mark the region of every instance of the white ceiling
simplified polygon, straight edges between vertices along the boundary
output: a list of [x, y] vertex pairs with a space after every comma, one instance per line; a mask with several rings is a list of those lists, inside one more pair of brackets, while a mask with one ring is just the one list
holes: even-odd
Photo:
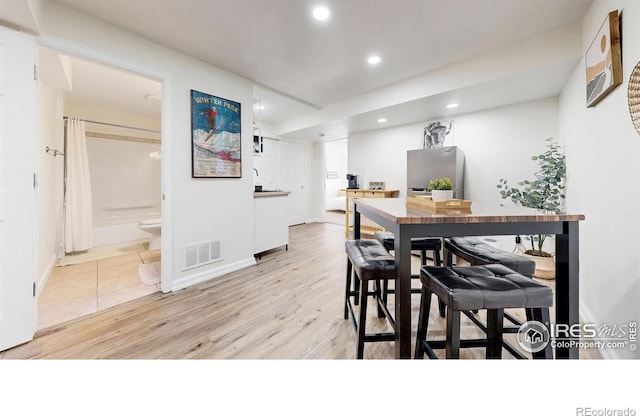
[[[329, 21], [317, 22], [311, 18], [312, 7], [320, 2], [312, 0], [56, 0], [61, 4], [251, 80], [256, 84], [255, 94], [265, 105], [262, 116], [281, 136], [317, 140], [335, 139], [360, 131], [419, 121], [557, 95], [581, 56], [580, 23], [593, 0], [320, 0], [332, 10]], [[441, 70], [453, 68], [466, 68], [453, 79], [443, 75]], [[367, 65], [366, 58], [373, 53], [379, 54], [383, 61], [375, 66]], [[443, 111], [444, 104], [453, 99], [461, 101], [458, 110]], [[520, 50], [524, 58], [504, 59], [506, 52], [517, 55]], [[374, 121], [382, 115], [390, 121], [383, 126]], [[383, 92], [388, 99], [374, 99]]]

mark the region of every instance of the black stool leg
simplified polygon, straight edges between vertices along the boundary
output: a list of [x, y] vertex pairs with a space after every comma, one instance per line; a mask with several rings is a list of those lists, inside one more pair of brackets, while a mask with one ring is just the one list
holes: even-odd
[[[379, 279], [374, 280], [374, 289], [375, 297], [376, 299], [380, 299], [383, 301], [382, 302], [377, 302], [377, 312], [378, 318], [384, 318], [385, 316], [384, 312], [381, 306], [381, 303], [383, 302], [386, 306], [386, 293], [383, 295], [381, 292], [381, 283]], [[386, 278], [385, 280], [384, 278], [385, 282], [386, 284]]]
[[438, 298], [439, 315], [444, 318], [446, 314], [446, 306], [442, 301], [442, 300]]
[[[444, 250], [444, 251], [445, 266], [452, 266], [452, 254], [450, 251]], [[446, 315], [446, 305], [439, 299], [438, 298], [439, 313], [440, 317], [445, 317]], [[436, 259], [437, 257], [439, 263], [441, 263], [439, 253], [440, 252], [436, 251]]]
[[349, 310], [348, 305], [350, 300], [351, 292], [351, 281], [352, 265], [349, 259], [347, 259], [346, 285], [345, 299], [344, 310], [344, 319], [348, 319], [348, 314]]
[[428, 329], [428, 325], [432, 292], [423, 285], [421, 292], [419, 315], [417, 330], [416, 344], [415, 348], [414, 357], [416, 359], [423, 359], [424, 354], [425, 352], [423, 342], [425, 342]]
[[382, 296], [382, 302], [386, 305], [387, 305], [388, 295], [389, 285], [389, 281], [388, 279], [384, 279], [383, 283]]
[[424, 266], [428, 263], [427, 262], [426, 250], [421, 250], [420, 253], [421, 261], [421, 265]]
[[459, 359], [460, 341], [460, 311], [454, 310], [449, 306], [447, 306], [446, 314], [447, 318], [446, 335], [445, 347], [446, 351], [446, 359]]
[[453, 257], [451, 252], [447, 250], [444, 251], [445, 262], [445, 266], [453, 266]]
[[[444, 318], [446, 314], [446, 306], [439, 297], [438, 299], [439, 315]], [[436, 266], [440, 266], [443, 264], [442, 263], [439, 250], [435, 250], [434, 253], [434, 262]], [[445, 255], [447, 260], [447, 265], [451, 265], [452, 258], [451, 257], [451, 253], [447, 251], [445, 251]]]
[[358, 275], [354, 272], [352, 272], [352, 273], [354, 285], [354, 290], [355, 294], [354, 299], [354, 304], [357, 305], [359, 304], [360, 292], [360, 280]]
[[487, 309], [487, 337], [488, 343], [486, 347], [486, 359], [502, 359], [503, 337], [503, 331], [504, 309]]
[[365, 339], [366, 323], [366, 315], [368, 292], [368, 282], [361, 279], [360, 292], [360, 307], [358, 329], [357, 359], [362, 359], [363, 357]]
[[[532, 314], [531, 319], [541, 323], [546, 326], [548, 331], [550, 332], [550, 325], [549, 308], [534, 308], [529, 311], [528, 309], [527, 314]], [[548, 342], [544, 349], [538, 352], [532, 354], [533, 359], [553, 359], [553, 353], [551, 345], [551, 342]]]
[[442, 263], [439, 250], [434, 250], [434, 265], [437, 266], [442, 266]]

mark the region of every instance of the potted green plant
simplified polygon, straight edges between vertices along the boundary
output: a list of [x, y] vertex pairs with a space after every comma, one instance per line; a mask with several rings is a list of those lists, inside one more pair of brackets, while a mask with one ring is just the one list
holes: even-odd
[[452, 179], [445, 177], [441, 177], [429, 181], [429, 189], [431, 193], [432, 200], [435, 202], [448, 200], [453, 199], [453, 188]]
[[[509, 186], [506, 179], [500, 179], [498, 185], [502, 199], [510, 198], [512, 202], [522, 206], [555, 213], [560, 212], [562, 203], [565, 197], [566, 159], [561, 147], [552, 138], [547, 138], [546, 152], [531, 158], [538, 162], [539, 170], [534, 173], [534, 179], [518, 182], [520, 188]], [[549, 235], [543, 234], [526, 236], [531, 244], [531, 249], [525, 251], [524, 254], [531, 256], [539, 266], [534, 276], [544, 278], [553, 278], [555, 274], [553, 267], [553, 255], [543, 250], [544, 243]], [[546, 258], [551, 260], [545, 262], [540, 259]]]

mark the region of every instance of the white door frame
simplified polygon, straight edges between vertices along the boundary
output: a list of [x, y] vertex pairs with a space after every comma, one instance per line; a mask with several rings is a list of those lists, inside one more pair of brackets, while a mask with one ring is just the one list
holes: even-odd
[[172, 80], [169, 74], [157, 71], [156, 69], [132, 64], [102, 53], [80, 47], [73, 43], [56, 39], [38, 38], [37, 45], [55, 50], [63, 54], [68, 54], [99, 63], [134, 72], [143, 76], [156, 79], [162, 83], [161, 128], [161, 193], [161, 209], [162, 225], [161, 242], [162, 246], [161, 267], [161, 289], [163, 293], [171, 292], [173, 288], [172, 276], [173, 264], [173, 249], [172, 242], [173, 238], [172, 217], [173, 208], [172, 199], [172, 187], [173, 165], [171, 157], [173, 151], [171, 137], [173, 129], [172, 118], [168, 116], [172, 111]]

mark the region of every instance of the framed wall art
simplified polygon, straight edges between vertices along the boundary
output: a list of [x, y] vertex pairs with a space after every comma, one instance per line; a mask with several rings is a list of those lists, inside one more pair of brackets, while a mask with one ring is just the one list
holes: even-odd
[[191, 90], [192, 167], [192, 178], [241, 178], [241, 107], [240, 103], [193, 90]]
[[618, 11], [616, 10], [609, 13], [606, 18], [585, 54], [586, 78], [586, 103], [587, 107], [593, 107], [622, 82], [622, 72], [620, 39], [619, 18]]

